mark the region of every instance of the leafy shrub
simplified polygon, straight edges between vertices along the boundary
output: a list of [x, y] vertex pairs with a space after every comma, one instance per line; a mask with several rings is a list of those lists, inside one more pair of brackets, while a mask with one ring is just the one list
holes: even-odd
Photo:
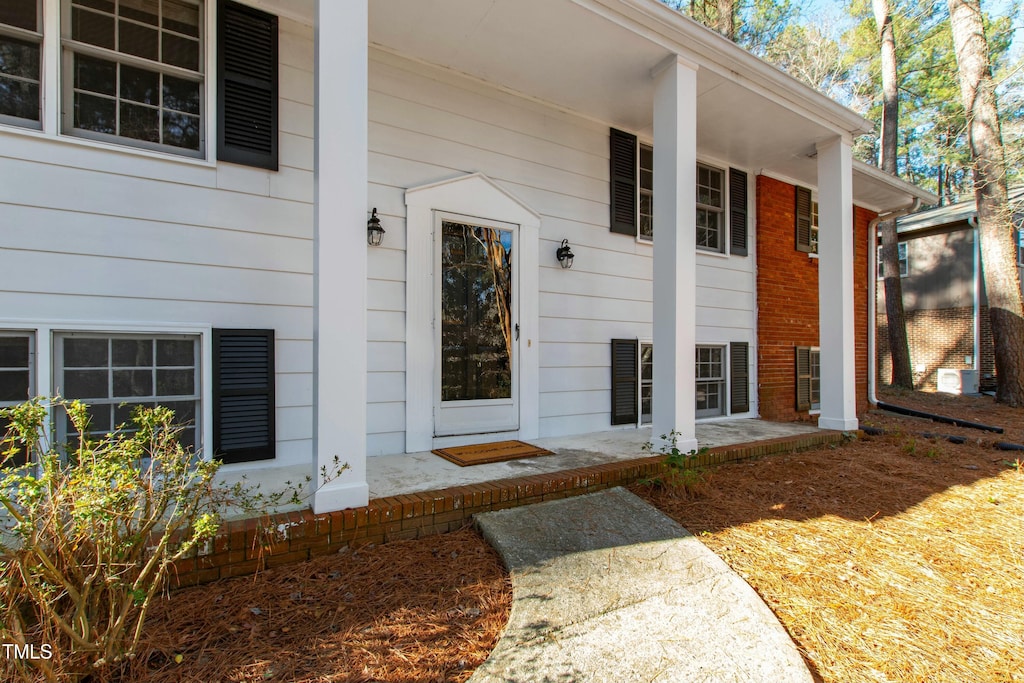
[[706, 480], [706, 473], [704, 468], [697, 466], [696, 461], [699, 455], [706, 454], [710, 450], [705, 447], [698, 451], [694, 450], [683, 452], [678, 447], [679, 433], [674, 430], [667, 435], [661, 435], [660, 439], [664, 446], [657, 450], [651, 442], [645, 443], [642, 448], [646, 452], [663, 455], [664, 470], [662, 474], [641, 481], [641, 483], [652, 485], [671, 490], [686, 496], [697, 496], [703, 491]]
[[[255, 507], [277, 504], [287, 492], [267, 496], [241, 484], [230, 488], [213, 482], [221, 463], [200, 458], [180, 444], [172, 411], [164, 407], [135, 409], [131, 424], [98, 440], [83, 436], [62, 447], [45, 442], [43, 429], [51, 409], [54, 421], [67, 418], [77, 434], [88, 434], [87, 406], [77, 401], [37, 399], [0, 412], [10, 423], [9, 433], [0, 444], [0, 518], [0, 623], [3, 643], [48, 650], [34, 658], [0, 657], [0, 673], [30, 681], [42, 677], [48, 680], [104, 680], [135, 654], [148, 607], [165, 586], [174, 562], [191, 554], [216, 535], [221, 512], [230, 505], [251, 513]], [[18, 451], [32, 455], [29, 465], [15, 466]], [[289, 502], [300, 502], [297, 491]]]

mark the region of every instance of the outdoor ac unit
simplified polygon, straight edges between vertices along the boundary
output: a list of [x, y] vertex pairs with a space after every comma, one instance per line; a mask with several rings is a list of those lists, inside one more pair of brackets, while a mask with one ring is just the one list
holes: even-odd
[[939, 368], [937, 378], [937, 389], [941, 392], [956, 394], [974, 394], [979, 392], [979, 375], [977, 370], [961, 370], [957, 369]]

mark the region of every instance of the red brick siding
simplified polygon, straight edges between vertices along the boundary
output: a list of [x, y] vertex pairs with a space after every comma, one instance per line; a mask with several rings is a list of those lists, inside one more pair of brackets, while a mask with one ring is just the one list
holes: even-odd
[[[971, 369], [975, 365], [964, 363], [964, 357], [974, 355], [974, 312], [972, 306], [930, 310], [909, 310], [905, 312], [907, 332], [915, 388], [931, 391], [936, 390], [938, 368]], [[981, 307], [981, 330], [980, 377], [983, 385], [992, 385], [986, 378], [994, 377], [994, 350], [987, 307]], [[888, 346], [887, 321], [883, 310], [877, 317], [877, 367], [879, 384], [889, 384], [892, 376], [891, 357]], [[925, 366], [924, 372], [917, 372], [917, 366]]]
[[[818, 260], [795, 249], [794, 221], [795, 189], [793, 185], [765, 176], [758, 176], [756, 204], [757, 220], [758, 367], [760, 415], [766, 419], [792, 421], [810, 419], [809, 413], [795, 409], [795, 346], [819, 346]], [[855, 341], [858, 411], [866, 410], [867, 403], [867, 225], [876, 214], [854, 206], [855, 251], [854, 292], [856, 337]]]

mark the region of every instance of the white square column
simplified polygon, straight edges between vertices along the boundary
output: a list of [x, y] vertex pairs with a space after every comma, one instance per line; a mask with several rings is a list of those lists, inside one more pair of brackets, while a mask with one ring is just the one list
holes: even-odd
[[695, 414], [696, 269], [696, 67], [674, 55], [655, 71], [654, 128], [654, 187], [653, 340], [654, 358], [652, 436], [656, 448], [668, 445], [659, 437], [676, 431], [677, 447], [684, 452], [696, 449]]
[[[319, 513], [364, 505], [369, 501], [366, 474], [367, 317], [366, 310], [367, 284], [368, 90], [368, 0], [317, 0], [315, 12], [314, 311], [313, 326], [313, 511]], [[333, 471], [335, 455], [350, 468], [322, 486], [321, 468]]]
[[837, 138], [817, 145], [818, 196], [820, 229], [818, 246], [819, 262], [819, 315], [821, 410], [818, 424], [822, 429], [853, 430], [858, 428], [856, 406], [855, 326], [854, 305], [854, 244], [851, 143], [846, 139]]

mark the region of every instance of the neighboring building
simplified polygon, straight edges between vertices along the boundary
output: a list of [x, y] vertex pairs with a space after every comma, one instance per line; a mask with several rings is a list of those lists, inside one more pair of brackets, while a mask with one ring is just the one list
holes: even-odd
[[[927, 390], [938, 390], [940, 370], [967, 371], [964, 388], [971, 391], [976, 383], [980, 389], [995, 389], [994, 351], [976, 226], [977, 214], [974, 199], [923, 211], [898, 219], [899, 259], [908, 339], [915, 387]], [[891, 357], [889, 352], [882, 265], [878, 262], [876, 277], [877, 369], [880, 384], [891, 383]], [[1024, 186], [1010, 191], [1011, 204], [1017, 208], [1014, 224], [1020, 226], [1024, 216]], [[1024, 264], [1024, 241], [1017, 231], [1018, 265]], [[949, 388], [955, 376], [944, 379], [944, 388]]]
[[[315, 494], [316, 511], [364, 504], [374, 456], [484, 440], [580, 434], [652, 422], [655, 435], [677, 431], [681, 448], [696, 447], [695, 420], [727, 417], [816, 418], [823, 428], [853, 429], [864, 400], [867, 220], [932, 195], [851, 159], [852, 139], [871, 130], [870, 123], [655, 0], [344, 0], [259, 0], [246, 4], [209, 0], [5, 0], [0, 8], [0, 401], [57, 392], [92, 402], [95, 430], [109, 430], [126, 416], [122, 403], [168, 403], [196, 425], [187, 437], [237, 470], [304, 465], [314, 473], [338, 456], [352, 467]], [[372, 209], [386, 231], [379, 247], [366, 244]], [[576, 256], [572, 269], [561, 268], [555, 254], [564, 243]]]

